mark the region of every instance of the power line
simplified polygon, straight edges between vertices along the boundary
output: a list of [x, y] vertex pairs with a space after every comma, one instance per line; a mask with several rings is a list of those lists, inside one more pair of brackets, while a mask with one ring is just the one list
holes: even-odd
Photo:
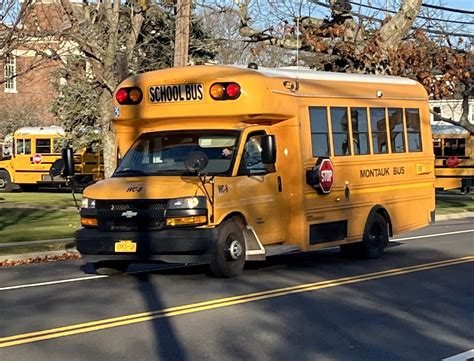
[[423, 3], [422, 5], [423, 7], [432, 8], [445, 11], [461, 13], [466, 14], [474, 14], [474, 11], [472, 11], [461, 9], [451, 8], [433, 5], [429, 4], [425, 4]]
[[[416, 17], [419, 18], [434, 21], [440, 21], [445, 22], [462, 24], [473, 25], [473, 22], [468, 22], [452, 20], [443, 19], [437, 18], [427, 17], [419, 15]], [[359, 3], [357, 3], [350, 1], [346, 2], [354, 5], [381, 11], [390, 13], [394, 14], [398, 13], [396, 11], [390, 10], [385, 9], [368, 5]]]
[[[423, 28], [419, 27], [411, 27], [412, 30], [423, 29], [425, 32], [440, 35], [452, 36], [465, 37], [472, 39], [474, 39], [474, 34], [464, 33], [458, 33], [441, 31], [430, 29]], [[350, 11], [349, 10], [348, 14], [359, 17], [365, 19], [381, 23], [384, 21], [382, 20], [377, 18], [371, 17]], [[321, 6], [332, 9], [333, 7], [334, 6], [315, 0], [310, 0], [310, 2], [314, 3]]]

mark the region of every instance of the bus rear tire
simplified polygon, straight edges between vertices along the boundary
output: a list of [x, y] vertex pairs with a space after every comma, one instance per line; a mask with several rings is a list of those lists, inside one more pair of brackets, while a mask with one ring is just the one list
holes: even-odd
[[101, 261], [99, 262], [93, 263], [93, 266], [95, 270], [96, 274], [101, 275], [113, 276], [116, 275], [121, 275], [127, 271], [129, 264], [129, 262], [123, 261]]
[[361, 242], [354, 243], [343, 245], [341, 245], [341, 253], [345, 256], [352, 258], [363, 258], [374, 259], [382, 256], [386, 247], [387, 247], [389, 240], [389, 236], [388, 225], [385, 217], [378, 213], [374, 213], [369, 218], [365, 226], [363, 238]]
[[2, 192], [7, 193], [12, 191], [13, 189], [13, 184], [11, 181], [11, 180], [10, 176], [8, 172], [3, 170], [0, 170], [0, 192]]
[[245, 243], [245, 239], [243, 233], [243, 226], [241, 222], [235, 219], [231, 219], [223, 222], [219, 228], [219, 235], [216, 243], [214, 252], [211, 258], [210, 269], [211, 272], [214, 276], [219, 277], [228, 278], [235, 277], [242, 273], [244, 267], [246, 250]]

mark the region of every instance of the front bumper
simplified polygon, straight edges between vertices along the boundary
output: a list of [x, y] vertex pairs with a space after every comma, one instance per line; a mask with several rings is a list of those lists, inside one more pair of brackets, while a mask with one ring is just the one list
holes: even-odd
[[[96, 229], [82, 228], [75, 235], [77, 248], [85, 262], [93, 262], [115, 260], [121, 260], [135, 262], [160, 261], [170, 263], [209, 263], [217, 241], [218, 234], [216, 228], [184, 228], [168, 229], [157, 231], [123, 232], [103, 232]], [[115, 243], [122, 240], [130, 240], [137, 243], [137, 249], [135, 253], [115, 253]]]

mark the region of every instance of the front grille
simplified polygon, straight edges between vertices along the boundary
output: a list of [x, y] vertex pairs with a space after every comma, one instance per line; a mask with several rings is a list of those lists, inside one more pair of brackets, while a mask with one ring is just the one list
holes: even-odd
[[107, 231], [137, 231], [154, 230], [158, 230], [163, 229], [165, 225], [164, 218], [160, 219], [155, 219], [144, 222], [138, 222], [134, 220], [125, 220], [120, 219], [99, 221], [99, 226], [100, 230]]
[[116, 211], [120, 211], [135, 210], [139, 209], [142, 210], [158, 210], [165, 211], [167, 204], [167, 200], [113, 200], [109, 201], [101, 200], [96, 200], [96, 209]]
[[98, 217], [98, 226], [101, 231], [138, 231], [159, 230], [165, 228], [165, 222], [164, 213], [168, 200], [96, 200], [96, 206]]

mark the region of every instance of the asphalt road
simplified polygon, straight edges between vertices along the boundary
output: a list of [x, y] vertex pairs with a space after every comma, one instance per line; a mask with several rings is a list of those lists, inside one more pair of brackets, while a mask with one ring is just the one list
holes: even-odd
[[80, 260], [0, 269], [0, 360], [289, 360], [440, 360], [474, 348], [474, 218], [438, 223], [422, 230], [398, 236], [380, 260], [350, 260], [342, 258], [336, 249], [312, 253], [274, 257], [264, 263], [249, 264], [242, 277], [235, 279], [218, 279], [207, 276], [203, 266], [143, 272], [143, 268], [134, 267], [131, 274], [120, 277], [100, 277], [84, 274], [80, 269]]

